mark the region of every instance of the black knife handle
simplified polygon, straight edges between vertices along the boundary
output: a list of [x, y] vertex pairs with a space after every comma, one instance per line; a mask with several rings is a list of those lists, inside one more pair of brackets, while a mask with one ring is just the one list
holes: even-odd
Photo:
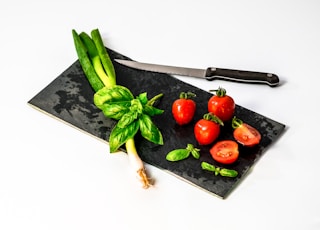
[[275, 86], [279, 84], [279, 79], [277, 75], [270, 73], [257, 72], [249, 71], [237, 70], [227, 69], [223, 69], [219, 68], [209, 67], [206, 71], [206, 76], [205, 76], [207, 80], [211, 80], [218, 79], [234, 81], [240, 82], [251, 83], [262, 83], [267, 84], [271, 86]]

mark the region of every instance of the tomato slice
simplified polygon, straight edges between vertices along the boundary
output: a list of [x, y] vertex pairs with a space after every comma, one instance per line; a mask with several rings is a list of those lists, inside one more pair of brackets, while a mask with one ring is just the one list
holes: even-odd
[[234, 130], [233, 135], [236, 140], [241, 144], [248, 147], [251, 147], [255, 145], [259, 144], [259, 143], [261, 139], [261, 135], [258, 130], [257, 130], [253, 127], [245, 123], [242, 124]]
[[215, 144], [210, 150], [210, 153], [213, 159], [220, 163], [225, 164], [231, 164], [235, 162], [238, 159], [239, 155], [238, 145], [235, 141], [229, 140], [223, 140], [225, 141], [220, 141]]

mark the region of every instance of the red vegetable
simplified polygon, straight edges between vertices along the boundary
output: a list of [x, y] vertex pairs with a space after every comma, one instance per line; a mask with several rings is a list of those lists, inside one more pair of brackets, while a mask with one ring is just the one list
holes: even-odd
[[245, 123], [241, 120], [235, 117], [232, 120], [232, 126], [234, 129], [233, 135], [236, 140], [236, 141], [245, 146], [251, 147], [260, 143], [261, 137], [261, 135], [258, 130], [246, 123]]
[[196, 104], [194, 100], [192, 98], [196, 96], [194, 93], [189, 92], [185, 93], [186, 92], [181, 92], [180, 94], [180, 98], [174, 101], [172, 105], [172, 113], [175, 120], [179, 125], [183, 125], [187, 124], [191, 122], [194, 116], [196, 108]]
[[232, 97], [226, 94], [226, 90], [220, 87], [219, 86], [218, 90], [209, 90], [211, 91], [215, 91], [216, 95], [213, 96], [209, 99], [208, 104], [208, 111], [216, 115], [217, 116], [224, 122], [229, 120], [233, 117], [235, 109], [235, 103]]
[[198, 121], [197, 122], [194, 127], [194, 133], [195, 137], [199, 144], [203, 145], [207, 145], [212, 143], [212, 142], [216, 140], [220, 133], [220, 126], [224, 124], [223, 123], [218, 117], [211, 113], [206, 113], [208, 114], [204, 114], [203, 118]]
[[235, 162], [238, 158], [239, 156], [238, 145], [235, 141], [229, 140], [223, 140], [225, 141], [220, 141], [215, 144], [210, 150], [210, 153], [213, 159], [218, 162], [224, 164], [231, 164]]

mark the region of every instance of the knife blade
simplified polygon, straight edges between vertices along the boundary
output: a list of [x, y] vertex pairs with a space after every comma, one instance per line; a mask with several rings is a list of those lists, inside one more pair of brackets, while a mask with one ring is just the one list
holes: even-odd
[[128, 67], [147, 71], [163, 73], [174, 75], [186, 76], [200, 78], [205, 79], [210, 81], [216, 79], [233, 81], [247, 83], [257, 83], [266, 84], [270, 86], [275, 86], [279, 84], [279, 80], [278, 76], [272, 73], [268, 73], [251, 71], [230, 69], [211, 67], [204, 69], [171, 66], [139, 62], [130, 60], [120, 59], [113, 59], [120, 64]]

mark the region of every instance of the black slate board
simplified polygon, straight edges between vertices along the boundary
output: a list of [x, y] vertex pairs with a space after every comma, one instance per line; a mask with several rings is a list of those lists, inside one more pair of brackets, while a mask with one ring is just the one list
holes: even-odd
[[[209, 153], [210, 146], [198, 146], [193, 134], [193, 127], [196, 121], [202, 117], [207, 111], [207, 101], [213, 95], [169, 75], [137, 70], [125, 67], [115, 62], [114, 64], [117, 76], [117, 84], [128, 87], [134, 95], [144, 92], [148, 92], [148, 99], [160, 93], [165, 95], [156, 107], [166, 110], [163, 114], [155, 116], [153, 120], [162, 132], [165, 144], [161, 146], [149, 142], [137, 135], [136, 140], [137, 149], [143, 161], [157, 167], [161, 168], [186, 181], [222, 198], [226, 197], [243, 178], [250, 168], [262, 155], [268, 146], [277, 139], [285, 129], [285, 125], [237, 105], [236, 106], [236, 116], [255, 127], [261, 132], [262, 138], [261, 143], [257, 146], [252, 148], [240, 147], [240, 156], [237, 162], [227, 168], [238, 170], [239, 174], [237, 178], [228, 178], [214, 175], [201, 169], [200, 164], [203, 160], [221, 167], [224, 167], [213, 161]], [[75, 61], [72, 65], [30, 100], [28, 103], [47, 113], [56, 117], [90, 134], [107, 141], [115, 122], [105, 117], [102, 113], [93, 103], [93, 91], [87, 81], [78, 61]], [[195, 99], [197, 106], [195, 117], [191, 124], [184, 126], [177, 126], [171, 114], [171, 105], [181, 91], [190, 91], [198, 95]], [[179, 162], [169, 162], [164, 158], [169, 151], [179, 148], [185, 148], [188, 142], [201, 149], [201, 156], [199, 161], [191, 157]], [[219, 139], [233, 139], [231, 125], [227, 122], [222, 130]], [[112, 50], [108, 49], [111, 58], [130, 59]]]

